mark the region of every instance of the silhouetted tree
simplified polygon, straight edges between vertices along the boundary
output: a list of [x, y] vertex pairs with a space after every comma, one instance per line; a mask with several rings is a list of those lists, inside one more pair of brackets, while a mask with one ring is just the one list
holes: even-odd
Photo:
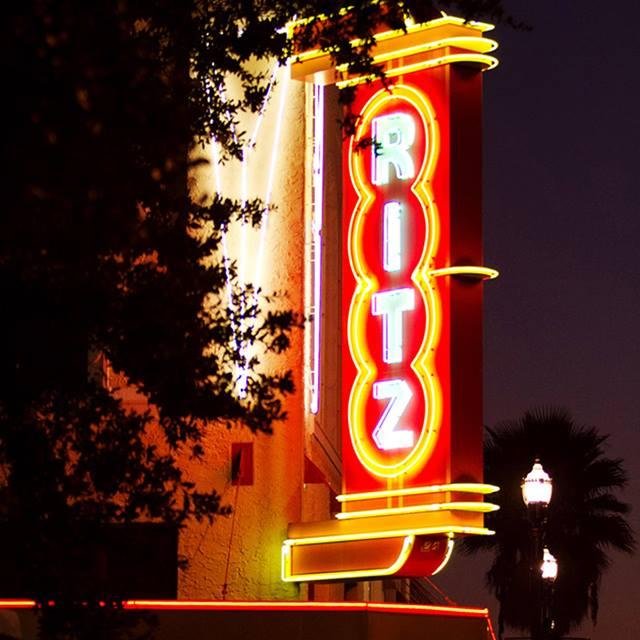
[[581, 623], [589, 613], [594, 623], [597, 619], [599, 590], [602, 577], [610, 563], [610, 550], [632, 553], [635, 545], [633, 533], [625, 517], [630, 507], [615, 495], [628, 484], [622, 460], [607, 457], [604, 450], [609, 436], [600, 434], [595, 428], [576, 425], [568, 411], [557, 409], [540, 409], [524, 413], [524, 417], [487, 429], [485, 448], [485, 480], [502, 488], [492, 500], [500, 506], [500, 510], [487, 516], [487, 526], [496, 532], [495, 536], [468, 538], [463, 547], [468, 553], [488, 549], [495, 557], [486, 577], [489, 588], [499, 601], [501, 622], [517, 628], [531, 630], [533, 613], [540, 605], [540, 593], [530, 575], [540, 569], [534, 565], [531, 526], [521, 493], [521, 480], [530, 471], [534, 458], [539, 458], [553, 480], [553, 493], [544, 528], [544, 543], [558, 560], [559, 572], [553, 589], [552, 610], [556, 634], [560, 636]]

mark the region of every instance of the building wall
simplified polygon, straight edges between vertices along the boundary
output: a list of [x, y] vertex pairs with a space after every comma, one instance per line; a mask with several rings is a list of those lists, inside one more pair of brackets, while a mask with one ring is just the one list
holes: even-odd
[[[254, 435], [240, 423], [229, 429], [212, 424], [205, 441], [205, 464], [184, 462], [192, 478], [204, 489], [215, 488], [233, 513], [210, 522], [190, 523], [180, 535], [180, 555], [187, 562], [179, 575], [179, 599], [252, 600], [396, 600], [397, 589], [385, 589], [382, 581], [305, 585], [286, 583], [281, 580], [281, 546], [291, 522], [328, 520], [337, 506], [333, 498], [341, 491], [340, 362], [343, 345], [341, 335], [341, 227], [342, 198], [340, 109], [335, 87], [317, 89], [311, 84], [289, 79], [289, 69], [280, 67], [264, 113], [248, 116], [241, 124], [251, 143], [243, 161], [219, 162], [220, 154], [215, 144], [205, 151], [209, 163], [193, 174], [192, 191], [196, 197], [210, 197], [213, 192], [240, 199], [259, 197], [275, 206], [258, 230], [236, 224], [227, 233], [224, 259], [235, 261], [241, 279], [261, 287], [265, 293], [285, 293], [279, 303], [305, 316], [304, 328], [293, 332], [292, 347], [284, 354], [260, 359], [266, 370], [292, 370], [296, 392], [286, 400], [287, 421], [275, 425], [273, 435]], [[253, 481], [250, 485], [232, 483], [232, 448], [235, 443], [251, 443], [253, 452]], [[318, 372], [318, 407], [313, 411], [311, 399], [313, 374]], [[314, 171], [322, 171], [320, 188], [322, 204], [319, 211]], [[319, 246], [313, 231], [322, 217]], [[318, 271], [313, 267], [317, 259], [322, 260]], [[314, 291], [321, 293], [320, 307]], [[319, 350], [313, 342], [319, 338]]]
[[[273, 435], [253, 435], [245, 426], [237, 425], [228, 430], [219, 425], [212, 425], [205, 442], [206, 463], [188, 467], [192, 476], [203, 487], [213, 487], [222, 495], [223, 503], [232, 507], [233, 515], [218, 518], [212, 523], [191, 523], [180, 535], [180, 553], [189, 562], [179, 576], [179, 599], [296, 599], [300, 597], [300, 587], [282, 582], [280, 578], [280, 547], [285, 538], [288, 523], [302, 519], [305, 494], [304, 482], [305, 384], [305, 330], [293, 332], [292, 346], [284, 355], [260, 359], [265, 369], [278, 371], [289, 369], [293, 370], [296, 392], [286, 401], [287, 421], [275, 425]], [[288, 69], [279, 69], [265, 114], [248, 116], [242, 124], [256, 144], [247, 150], [244, 164], [237, 161], [217, 164], [218, 152], [215, 146], [207, 150], [211, 165], [195, 174], [193, 188], [198, 195], [210, 194], [214, 191], [237, 198], [259, 197], [274, 204], [277, 209], [269, 213], [259, 230], [235, 224], [227, 236], [227, 258], [236, 262], [240, 277], [261, 287], [265, 293], [286, 292], [280, 303], [303, 315], [305, 306], [305, 259], [306, 255], [305, 182], [307, 175], [305, 144], [308, 126], [305, 117], [305, 84], [288, 80]], [[234, 486], [231, 481], [231, 448], [237, 442], [253, 443], [253, 484]], [[306, 515], [327, 514], [328, 494], [325, 487], [310, 487]]]

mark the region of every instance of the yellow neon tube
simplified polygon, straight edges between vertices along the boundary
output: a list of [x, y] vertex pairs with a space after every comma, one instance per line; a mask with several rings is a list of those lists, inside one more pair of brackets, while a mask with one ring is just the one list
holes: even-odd
[[338, 513], [335, 517], [340, 520], [388, 515], [431, 512], [448, 510], [453, 511], [463, 511], [483, 513], [487, 513], [498, 510], [499, 507], [490, 503], [478, 502], [448, 502], [423, 505], [415, 505], [400, 507], [396, 507], [373, 509]]
[[[405, 21], [405, 25], [408, 32], [432, 29], [437, 27], [450, 25], [457, 26], [465, 26], [483, 32], [490, 31], [496, 28], [493, 24], [476, 21], [466, 21], [465, 19], [454, 16], [442, 15], [441, 17], [422, 23], [416, 23], [413, 18], [407, 17]], [[290, 21], [286, 26], [293, 29], [297, 26], [307, 24], [315, 20], [327, 20], [326, 14], [319, 14], [316, 16], [308, 17]], [[376, 35], [377, 38], [386, 38], [391, 36], [388, 34], [401, 35], [405, 33], [403, 29], [382, 32]], [[345, 15], [354, 7], [350, 6], [339, 10], [339, 15]]]
[[[373, 35], [376, 43], [414, 33], [422, 31], [427, 31], [444, 26], [463, 26], [482, 33], [495, 29], [494, 25], [473, 21], [467, 22], [463, 19], [452, 16], [445, 16], [423, 23], [415, 23], [411, 18], [405, 21], [405, 29], [390, 30]], [[327, 15], [321, 15], [290, 22], [287, 26], [287, 33], [289, 38], [292, 38], [296, 27], [304, 25], [316, 20], [321, 21], [327, 19]], [[303, 61], [327, 54], [320, 49], [309, 50], [296, 55], [293, 59]], [[355, 38], [350, 41], [351, 47], [358, 47], [365, 43], [359, 38]], [[347, 15], [349, 8], [340, 10], [339, 15]]]
[[354, 579], [372, 577], [392, 575], [398, 571], [406, 562], [412, 550], [415, 539], [415, 535], [407, 535], [404, 540], [402, 547], [397, 559], [389, 567], [363, 570], [351, 570], [293, 575], [291, 565], [291, 552], [290, 545], [285, 542], [282, 548], [282, 580], [286, 582], [294, 582], [318, 580], [334, 580], [350, 578]]
[[430, 270], [429, 275], [433, 277], [438, 277], [450, 275], [474, 276], [484, 279], [494, 279], [499, 276], [499, 272], [494, 269], [486, 267], [469, 265], [470, 266], [456, 266]]
[[399, 537], [414, 535], [449, 534], [494, 535], [495, 532], [484, 527], [475, 527], [459, 525], [443, 525], [431, 527], [418, 527], [406, 528], [390, 531], [379, 531], [359, 533], [349, 533], [341, 534], [312, 536], [304, 538], [286, 539], [283, 544], [292, 546], [354, 541], [361, 540], [370, 540]]
[[447, 551], [445, 557], [439, 566], [433, 571], [431, 575], [435, 575], [442, 571], [448, 563], [452, 555], [454, 548], [454, 539], [452, 534], [448, 534]]
[[340, 502], [345, 502], [376, 499], [381, 498], [415, 495], [445, 492], [461, 492], [483, 494], [489, 494], [499, 491], [499, 487], [494, 485], [477, 483], [452, 483], [450, 484], [434, 485], [368, 492], [344, 494], [338, 495], [336, 499]]
[[[394, 77], [444, 65], [459, 62], [469, 62], [481, 64], [486, 66], [486, 70], [490, 70], [496, 67], [499, 62], [495, 57], [479, 53], [458, 53], [454, 54], [449, 54], [428, 60], [405, 65], [391, 69], [385, 70], [384, 74], [386, 78]], [[347, 79], [336, 82], [336, 86], [340, 89], [372, 81], [377, 79], [376, 74], [370, 74], [365, 76], [360, 76]]]
[[[483, 54], [495, 51], [498, 47], [498, 43], [494, 40], [489, 39], [477, 36], [453, 36], [429, 42], [425, 42], [400, 49], [373, 55], [373, 62], [377, 64], [435, 50], [440, 48], [449, 47], [454, 47], [462, 49], [467, 49], [471, 52]], [[347, 63], [336, 66], [337, 71], [345, 71], [349, 69]]]

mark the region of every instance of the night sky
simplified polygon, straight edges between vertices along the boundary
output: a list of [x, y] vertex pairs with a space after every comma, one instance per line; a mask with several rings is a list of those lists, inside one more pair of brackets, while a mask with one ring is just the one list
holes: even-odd
[[[534, 27], [528, 34], [501, 27], [492, 33], [499, 42], [500, 67], [485, 74], [485, 126], [484, 221], [485, 263], [502, 271], [499, 279], [485, 284], [485, 424], [520, 417], [527, 408], [560, 405], [569, 409], [580, 424], [592, 425], [610, 436], [609, 455], [623, 458], [632, 482], [621, 498], [632, 504], [631, 522], [640, 538], [640, 198], [639, 194], [640, 96], [638, 73], [640, 58], [640, 2], [559, 1], [504, 0], [511, 12]], [[612, 566], [602, 583], [599, 621], [595, 630], [588, 625], [574, 635], [590, 636], [593, 640], [637, 640], [640, 636], [640, 553], [633, 557], [614, 553]], [[495, 606], [483, 590], [483, 563], [456, 557], [438, 583], [455, 600]]]

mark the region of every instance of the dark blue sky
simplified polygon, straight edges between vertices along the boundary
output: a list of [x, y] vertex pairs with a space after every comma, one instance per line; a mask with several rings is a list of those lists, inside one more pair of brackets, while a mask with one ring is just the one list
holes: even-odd
[[[583, 424], [593, 425], [610, 435], [609, 455], [623, 457], [632, 482], [623, 497], [633, 505], [632, 523], [640, 536], [640, 161], [640, 93], [638, 76], [640, 63], [640, 2], [624, 2], [504, 0], [511, 12], [534, 27], [528, 34], [499, 27], [493, 34], [500, 43], [500, 66], [485, 76], [485, 263], [502, 271], [500, 279], [485, 284], [485, 422], [490, 425], [521, 415], [528, 407], [565, 406]], [[581, 630], [593, 640], [636, 640], [640, 635], [640, 557], [613, 555], [613, 566], [603, 580], [599, 625]], [[455, 559], [448, 574], [438, 580], [456, 600], [482, 599], [482, 576], [469, 580], [468, 561]]]

